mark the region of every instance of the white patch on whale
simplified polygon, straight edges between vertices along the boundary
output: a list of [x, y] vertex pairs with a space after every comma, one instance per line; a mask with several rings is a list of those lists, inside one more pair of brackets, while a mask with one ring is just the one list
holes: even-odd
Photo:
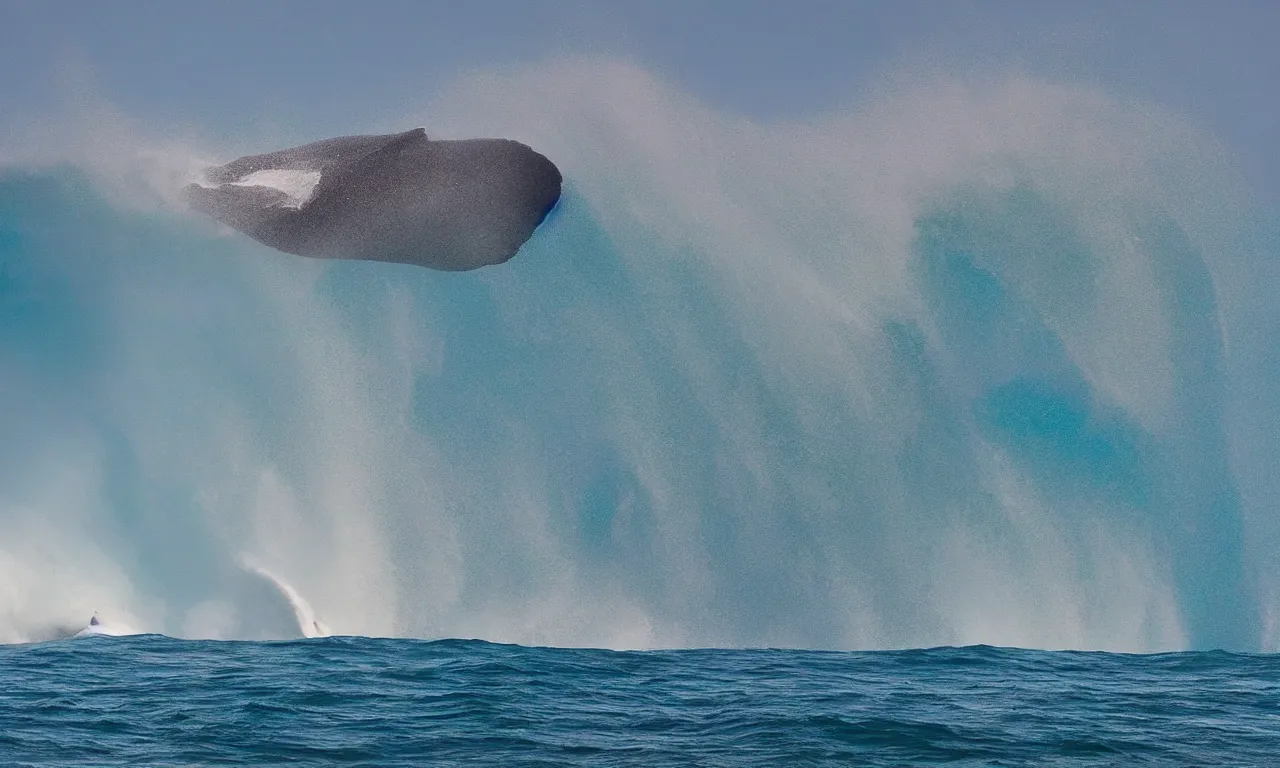
[[281, 207], [299, 209], [309, 202], [321, 178], [321, 172], [317, 171], [278, 169], [266, 169], [256, 171], [228, 184], [242, 187], [262, 186], [277, 190], [285, 194], [289, 199], [289, 203], [282, 203]]

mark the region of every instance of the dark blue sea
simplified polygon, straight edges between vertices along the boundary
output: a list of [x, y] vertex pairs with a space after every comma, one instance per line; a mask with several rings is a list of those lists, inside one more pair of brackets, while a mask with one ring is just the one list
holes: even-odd
[[781, 650], [695, 650], [628, 652], [510, 646], [474, 641], [424, 641], [336, 638], [290, 642], [181, 641], [155, 635], [0, 647], [0, 764], [43, 766], [1153, 766], [1275, 766], [1280, 760], [1280, 661], [1275, 656], [1210, 653], [1147, 655], [1035, 651], [982, 647], [870, 652], [824, 652]]

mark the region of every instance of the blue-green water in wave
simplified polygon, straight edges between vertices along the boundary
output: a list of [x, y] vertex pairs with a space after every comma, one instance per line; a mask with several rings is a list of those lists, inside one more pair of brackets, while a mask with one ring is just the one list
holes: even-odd
[[298, 627], [278, 592], [242, 567], [246, 559], [279, 574], [339, 635], [455, 637], [551, 646], [883, 648], [981, 644], [1142, 651], [1195, 649], [1274, 650], [1280, 627], [1271, 609], [1274, 523], [1266, 458], [1277, 454], [1270, 290], [1280, 279], [1272, 261], [1244, 262], [1202, 249], [1154, 204], [1119, 218], [1120, 233], [1091, 231], [1088, 216], [1035, 185], [951, 192], [916, 211], [910, 234], [899, 233], [890, 280], [851, 255], [865, 226], [815, 244], [799, 229], [788, 261], [769, 261], [719, 232], [692, 227], [678, 240], [597, 187], [570, 188], [563, 206], [511, 264], [456, 276], [396, 265], [302, 260], [216, 233], [204, 220], [116, 203], [76, 171], [0, 175], [0, 573], [13, 588], [0, 605], [0, 642], [33, 641], [96, 610], [137, 630], [186, 637], [286, 640]]
[[[566, 90], [533, 77], [496, 98], [521, 135], [556, 159], [567, 179], [562, 205], [508, 265], [459, 274], [368, 262], [308, 260], [275, 252], [166, 202], [185, 152], [153, 166], [131, 150], [83, 169], [0, 170], [0, 585], [0, 643], [45, 640], [93, 612], [133, 630], [185, 638], [286, 640], [318, 622], [348, 637], [471, 637], [530, 646], [887, 648], [986, 645], [1141, 652], [1280, 649], [1279, 432], [1280, 227], [1249, 203], [1211, 148], [1128, 106], [1085, 92], [1019, 81], [951, 101], [910, 93], [880, 117], [806, 130], [725, 122], [674, 99], [632, 104], [637, 74], [603, 71]], [[520, 111], [535, 92], [560, 105], [534, 120]]]
[[0, 763], [11, 765], [167, 766], [178, 765], [813, 766], [1142, 766], [1273, 766], [1280, 747], [1280, 661], [1274, 656], [1198, 653], [1141, 656], [971, 647], [858, 653], [775, 650], [705, 650], [622, 652], [495, 645], [477, 641], [421, 641], [342, 638], [277, 643], [192, 641], [140, 635], [0, 647]]

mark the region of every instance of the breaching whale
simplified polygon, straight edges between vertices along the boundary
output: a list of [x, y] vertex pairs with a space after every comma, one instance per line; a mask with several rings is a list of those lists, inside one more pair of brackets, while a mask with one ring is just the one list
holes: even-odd
[[560, 199], [562, 173], [549, 159], [520, 142], [503, 139], [430, 140], [422, 127], [402, 133], [334, 138], [266, 154], [247, 156], [205, 171], [205, 183], [185, 186], [186, 199], [195, 208], [269, 246], [288, 253], [319, 258], [358, 259], [415, 264], [439, 270], [460, 271], [502, 263], [512, 258]]

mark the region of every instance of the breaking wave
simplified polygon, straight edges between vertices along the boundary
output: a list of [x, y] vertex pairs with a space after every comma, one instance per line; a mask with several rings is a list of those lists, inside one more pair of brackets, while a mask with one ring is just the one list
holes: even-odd
[[897, 85], [852, 113], [799, 124], [762, 124], [716, 112], [638, 69], [597, 60], [471, 79], [402, 125], [352, 126], [355, 133], [421, 125], [438, 136], [498, 135], [523, 140], [555, 160], [567, 178], [563, 203], [510, 264], [457, 276], [390, 264], [314, 262], [270, 251], [165, 204], [202, 151], [139, 158], [135, 147], [98, 148], [69, 166], [7, 169], [0, 183], [0, 636], [98, 611], [152, 632], [207, 637], [344, 634], [471, 637], [536, 644], [626, 647], [744, 645], [862, 648], [972, 644], [1148, 650], [1190, 647], [1277, 648], [1277, 449], [1277, 228], [1250, 204], [1216, 145], [1170, 115], [1089, 89], [1018, 78]]

